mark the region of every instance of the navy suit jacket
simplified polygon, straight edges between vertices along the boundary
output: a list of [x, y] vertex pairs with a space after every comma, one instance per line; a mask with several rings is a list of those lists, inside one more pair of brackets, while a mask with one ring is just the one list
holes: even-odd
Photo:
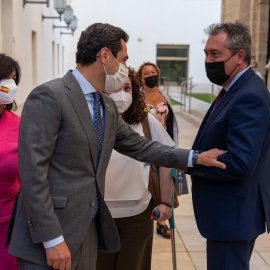
[[217, 159], [226, 164], [227, 168], [224, 170], [212, 167], [205, 167], [197, 165], [188, 172], [192, 175], [192, 193], [195, 216], [198, 228], [202, 236], [212, 240], [229, 241], [250, 240], [265, 232], [266, 222], [269, 233], [270, 219], [270, 95], [263, 81], [249, 68], [231, 87], [210, 116], [213, 103], [206, 115], [201, 125], [192, 149], [205, 150], [216, 148], [229, 151]]

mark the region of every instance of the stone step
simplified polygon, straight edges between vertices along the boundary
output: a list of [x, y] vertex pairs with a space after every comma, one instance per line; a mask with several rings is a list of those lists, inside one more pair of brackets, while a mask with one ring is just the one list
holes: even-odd
[[191, 110], [190, 113], [201, 119], [203, 119], [205, 115], [204, 113], [203, 115], [203, 113], [196, 110]]
[[192, 124], [197, 127], [200, 127], [202, 120], [200, 112], [198, 117], [196, 114], [195, 112], [195, 114], [186, 112], [179, 112], [179, 111], [175, 113], [184, 119]]

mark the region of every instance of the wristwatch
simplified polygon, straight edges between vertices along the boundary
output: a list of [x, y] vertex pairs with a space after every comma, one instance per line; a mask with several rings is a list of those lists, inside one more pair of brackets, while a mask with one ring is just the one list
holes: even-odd
[[196, 165], [197, 164], [198, 154], [201, 152], [198, 150], [194, 150], [193, 152], [192, 161], [193, 165]]

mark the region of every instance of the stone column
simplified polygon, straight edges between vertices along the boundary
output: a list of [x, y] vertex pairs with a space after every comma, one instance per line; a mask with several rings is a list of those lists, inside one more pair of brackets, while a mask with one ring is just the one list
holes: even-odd
[[250, 23], [250, 7], [251, 3], [250, 2], [252, 1], [248, 0], [242, 0], [240, 1], [239, 18], [240, 20], [249, 25]]
[[267, 85], [269, 92], [270, 90], [270, 60], [269, 58], [267, 65], [265, 65], [265, 68], [268, 76]]
[[256, 31], [258, 27], [257, 26], [257, 19], [258, 15], [257, 4], [257, 0], [251, 0], [250, 7], [250, 18], [249, 22], [251, 38], [252, 43], [251, 54], [252, 59], [254, 59], [257, 63], [257, 48], [258, 44], [257, 31]]
[[257, 60], [259, 67], [259, 69], [263, 76], [264, 78], [266, 72], [265, 67], [266, 60], [267, 54], [268, 31], [269, 27], [269, 0], [257, 0], [258, 13], [257, 22], [257, 44], [256, 52], [257, 54]]
[[[238, 16], [240, 15], [240, 11], [242, 7], [241, 2], [243, 0], [222, 0], [222, 8], [221, 21], [222, 23], [227, 22], [234, 22], [237, 20], [242, 19]], [[246, 0], [248, 1], [250, 0]]]

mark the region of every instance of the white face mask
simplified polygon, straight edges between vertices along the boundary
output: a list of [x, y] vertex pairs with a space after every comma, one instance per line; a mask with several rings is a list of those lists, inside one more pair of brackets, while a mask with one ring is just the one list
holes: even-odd
[[113, 93], [109, 95], [113, 100], [116, 105], [119, 112], [120, 113], [122, 113], [126, 111], [130, 106], [132, 102], [132, 94], [128, 93], [124, 91], [118, 91], [120, 92]]
[[18, 89], [18, 88], [14, 80], [12, 79], [4, 79], [0, 81], [0, 104], [4, 105], [7, 104], [11, 104], [14, 100], [14, 98]]
[[114, 59], [117, 63], [119, 66], [118, 71], [113, 75], [108, 75], [104, 65], [105, 74], [106, 72], [105, 88], [105, 92], [112, 92], [116, 91], [122, 87], [126, 81], [128, 77], [129, 70], [121, 63], [119, 64], [118, 62], [112, 54], [111, 52], [110, 52]]

